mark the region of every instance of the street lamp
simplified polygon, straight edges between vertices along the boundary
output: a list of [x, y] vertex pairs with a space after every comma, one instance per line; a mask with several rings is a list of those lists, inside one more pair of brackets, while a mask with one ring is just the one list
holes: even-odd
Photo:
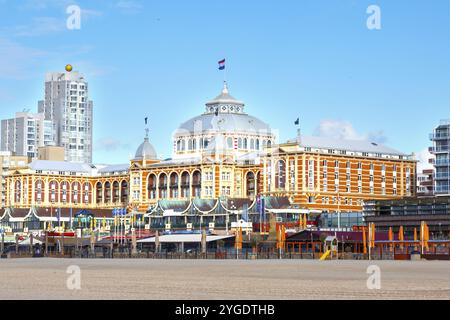
[[237, 209], [235, 205], [234, 206], [234, 202], [235, 201], [231, 200], [231, 204], [230, 208], [234, 215], [235, 213], [236, 217], [236, 221], [238, 224], [238, 215], [236, 209]]

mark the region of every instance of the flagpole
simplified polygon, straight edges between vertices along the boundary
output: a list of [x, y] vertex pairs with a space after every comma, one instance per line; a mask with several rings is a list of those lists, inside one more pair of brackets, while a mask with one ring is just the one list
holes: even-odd
[[227, 76], [227, 69], [225, 65], [224, 72], [224, 82], [228, 81], [225, 79], [227, 79], [226, 74]]

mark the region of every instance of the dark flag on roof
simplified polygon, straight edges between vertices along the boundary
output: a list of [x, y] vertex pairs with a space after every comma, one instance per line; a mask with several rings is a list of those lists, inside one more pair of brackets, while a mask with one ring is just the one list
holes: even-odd
[[148, 117], [145, 117], [145, 123], [147, 126], [148, 122]]
[[299, 118], [297, 118], [295, 122], [295, 125], [299, 125]]
[[225, 59], [221, 60], [218, 62], [219, 66], [219, 70], [224, 70], [225, 68]]

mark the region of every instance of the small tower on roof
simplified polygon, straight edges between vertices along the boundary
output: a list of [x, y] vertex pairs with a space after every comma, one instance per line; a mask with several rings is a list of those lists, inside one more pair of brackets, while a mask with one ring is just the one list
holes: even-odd
[[149, 134], [148, 119], [146, 116], [145, 121], [145, 134], [144, 141], [138, 148], [135, 154], [135, 159], [138, 160], [144, 160], [142, 161], [151, 160], [157, 160], [157, 154], [153, 146], [149, 141]]

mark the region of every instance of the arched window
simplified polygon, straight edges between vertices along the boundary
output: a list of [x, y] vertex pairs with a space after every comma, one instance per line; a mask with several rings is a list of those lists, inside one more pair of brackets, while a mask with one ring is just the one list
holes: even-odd
[[204, 144], [203, 139], [204, 138], [200, 138], [199, 143], [199, 149], [203, 149]]
[[92, 190], [91, 191], [91, 186], [89, 182], [85, 183], [84, 182], [83, 189], [83, 202], [87, 204], [89, 204], [92, 196], [90, 194]]
[[111, 194], [112, 196], [111, 188], [111, 184], [108, 180], [104, 185], [104, 203], [110, 203], [112, 199]]
[[260, 150], [260, 141], [258, 138], [256, 141], [256, 148], [254, 149], [259, 150]]
[[192, 142], [192, 150], [194, 150], [194, 152], [197, 148], [197, 139], [194, 138]]
[[248, 149], [248, 142], [247, 138], [244, 138], [243, 141], [243, 147], [244, 149]]
[[246, 191], [247, 197], [253, 197], [256, 195], [255, 190], [256, 192], [255, 177], [255, 176], [253, 172], [248, 172], [247, 176], [246, 177]]
[[170, 191], [170, 198], [178, 198], [178, 185], [179, 183], [178, 178], [178, 174], [175, 172], [173, 172], [170, 176], [169, 183], [170, 181], [170, 187], [169, 185]]
[[82, 197], [81, 196], [82, 192], [81, 188], [81, 184], [78, 182], [73, 182], [72, 185], [72, 203], [76, 204], [81, 202]]
[[200, 197], [201, 195], [201, 172], [199, 171], [195, 171], [192, 175], [192, 196], [195, 197]]
[[103, 189], [101, 181], [100, 183], [99, 181], [96, 185], [96, 203], [101, 203], [103, 200]]
[[114, 181], [113, 183], [112, 196], [112, 202], [115, 203], [119, 202], [120, 196], [120, 186], [118, 181]]
[[272, 144], [270, 139], [269, 141], [268, 139], [267, 143], [267, 147], [270, 148]]
[[185, 198], [189, 197], [190, 183], [190, 176], [188, 172], [183, 172], [181, 176], [181, 197]]
[[189, 139], [188, 142], [188, 149], [189, 151], [192, 150], [193, 146], [192, 139]]
[[166, 174], [165, 173], [161, 173], [159, 177], [158, 190], [159, 188], [159, 198], [167, 198], [167, 191], [168, 179]]
[[151, 199], [155, 199], [156, 197], [157, 180], [156, 175], [152, 174], [150, 174], [148, 178], [147, 188], [148, 190], [148, 198]]
[[69, 186], [68, 182], [64, 181], [62, 183], [61, 181], [60, 196], [60, 201], [64, 203], [67, 203], [69, 200], [70, 195]]
[[227, 140], [227, 147], [228, 149], [232, 149], [233, 147], [233, 139], [230, 137], [228, 137]]
[[243, 145], [243, 143], [242, 138], [239, 138], [238, 141], [238, 148], [241, 149], [242, 149]]
[[182, 140], [181, 143], [181, 151], [185, 151], [186, 147], [186, 145], [185, 140]]
[[124, 180], [121, 183], [121, 202], [124, 204], [128, 202], [128, 182]]
[[250, 149], [253, 150], [255, 149], [255, 142], [253, 138], [251, 139], [250, 140]]
[[177, 143], [177, 151], [181, 151], [181, 140], [178, 140]]

